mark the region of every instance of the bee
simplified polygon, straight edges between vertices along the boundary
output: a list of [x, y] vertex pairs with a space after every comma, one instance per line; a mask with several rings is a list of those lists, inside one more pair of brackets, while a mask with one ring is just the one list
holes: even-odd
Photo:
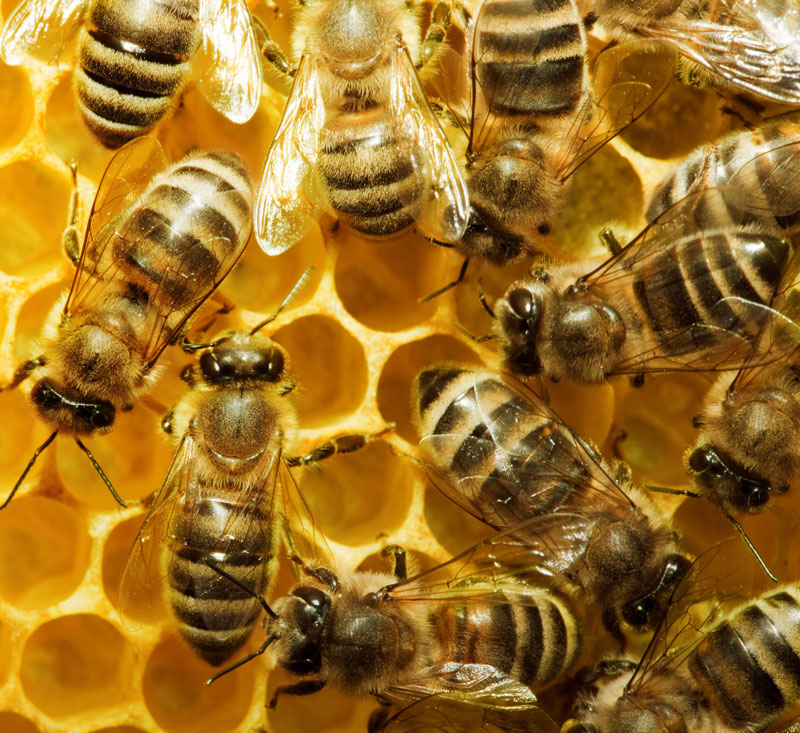
[[[428, 703], [454, 703], [467, 709], [477, 709], [491, 721], [501, 721], [509, 713], [525, 713], [529, 724], [519, 730], [558, 730], [538, 707], [532, 690], [543, 687], [570, 668], [582, 645], [582, 628], [567, 603], [556, 592], [528, 581], [524, 576], [530, 558], [516, 545], [508, 546], [500, 534], [430, 570], [407, 578], [404, 549], [392, 545], [384, 550], [395, 557], [395, 574], [367, 572], [339, 574], [328, 568], [304, 566], [308, 578], [270, 607], [264, 600], [266, 640], [257, 652], [216, 676], [210, 682], [271, 647], [280, 668], [301, 679], [298, 683], [278, 688], [268, 706], [274, 707], [281, 695], [310, 695], [328, 685], [348, 695], [374, 694], [383, 705], [374, 713], [368, 729], [377, 731], [400, 717], [418, 716], [420, 703], [427, 710], [422, 717], [430, 722]], [[548, 727], [533, 727], [531, 720], [549, 720]]]
[[[38, 450], [2, 506], [7, 506], [37, 458], [59, 433], [74, 436], [79, 447], [85, 452], [115, 498], [124, 505], [80, 437], [109, 432], [118, 410], [129, 411], [149, 386], [155, 365], [164, 348], [182, 336], [196, 310], [214, 291], [242, 254], [250, 232], [252, 189], [249, 175], [240, 157], [230, 152], [197, 152], [168, 167], [161, 145], [153, 138], [136, 138], [115, 154], [103, 176], [93, 204], [75, 274], [65, 301], [55, 307], [43, 330], [44, 347], [41, 355], [20, 365], [8, 387], [16, 386], [31, 374], [37, 378], [29, 397], [36, 416], [55, 430]], [[76, 213], [73, 209], [71, 226], [64, 235], [67, 246]]]
[[697, 3], [692, 0], [649, 0], [635, 4], [624, 0], [583, 0], [584, 8], [612, 29], [635, 33], [668, 45], [688, 60], [698, 85], [709, 82], [718, 86], [729, 87], [735, 92], [774, 102], [797, 105], [800, 101], [800, 15], [793, 3], [788, 4], [780, 0], [715, 0]]
[[693, 622], [689, 615], [671, 613], [664, 629], [658, 631], [639, 663], [628, 659], [609, 660], [597, 665], [590, 690], [576, 706], [576, 718], [562, 726], [562, 733], [630, 733], [641, 731], [691, 731], [696, 733], [763, 731], [789, 706], [800, 701], [800, 641], [797, 633], [800, 616], [800, 585], [795, 583], [780, 587], [743, 604], [719, 620], [719, 607], [707, 614], [702, 622]]
[[49, 63], [61, 54], [66, 39], [79, 27], [76, 67], [73, 78], [74, 90], [84, 123], [105, 147], [116, 148], [138, 136], [145, 135], [174, 110], [181, 93], [194, 71], [200, 90], [216, 110], [238, 124], [250, 119], [259, 105], [262, 79], [260, 57], [245, 0], [159, 0], [23, 0], [7, 19], [0, 40], [0, 55], [7, 65], [20, 65], [28, 55]]
[[[288, 357], [282, 348], [258, 331], [274, 320], [309, 277], [306, 272], [274, 314], [251, 329], [227, 332], [208, 344], [190, 345], [191, 350], [204, 350], [197, 363], [185, 368], [181, 376], [191, 389], [163, 420], [164, 430], [176, 437], [177, 451], [169, 472], [143, 523], [124, 568], [120, 588], [120, 608], [130, 618], [137, 608], [159, 609], [167, 603], [184, 638], [203, 659], [214, 666], [222, 664], [248, 640], [261, 609], [255, 597], [266, 592], [277, 571], [277, 547], [280, 536], [293, 527], [312, 526], [312, 521], [289, 473], [288, 465], [302, 465], [363, 447], [368, 437], [351, 435], [334, 438], [303, 457], [285, 456], [284, 447], [297, 433], [297, 416], [289, 397], [296, 387], [286, 368]], [[236, 577], [238, 586], [221, 577], [206, 564], [207, 559]]]
[[585, 26], [575, 0], [523, 4], [510, 0], [488, 0], [482, 3], [473, 26], [471, 69], [472, 88], [466, 173], [471, 210], [467, 230], [455, 247], [464, 255], [503, 265], [517, 258], [548, 233], [567, 192], [572, 174], [601, 147], [641, 115], [656, 101], [670, 81], [673, 54], [653, 43], [631, 43], [613, 47], [600, 54], [591, 76]]
[[323, 207], [329, 205], [341, 222], [366, 237], [384, 237], [398, 233], [415, 224], [429, 236], [449, 242], [460, 238], [466, 227], [468, 212], [467, 190], [456, 158], [424, 94], [415, 69], [436, 58], [434, 35], [444, 35], [445, 25], [435, 21], [443, 7], [450, 18], [447, 2], [437, 3], [427, 37], [421, 44], [418, 19], [412, 5], [396, 0], [327, 0], [304, 4], [293, 35], [294, 57], [299, 60], [294, 72], [275, 43], [266, 42], [267, 56], [294, 81], [278, 130], [268, 152], [256, 198], [254, 225], [258, 243], [267, 254], [278, 255], [301, 239]]
[[412, 401], [413, 418], [420, 438], [419, 453], [436, 486], [453, 502], [490, 527], [506, 531], [537, 556], [544, 572], [560, 575], [581, 592], [588, 603], [601, 605], [605, 627], [619, 637], [623, 622], [637, 630], [654, 628], [675, 585], [679, 582], [689, 562], [678, 550], [676, 538], [647, 496], [621, 475], [615, 480], [612, 470], [589, 444], [565, 425], [535, 394], [508, 377], [487, 370], [455, 364], [440, 364], [426, 368], [415, 378]]
[[[769, 319], [769, 308], [785, 274], [793, 268], [793, 248], [783, 232], [758, 209], [764, 198], [748, 199], [747, 190], [732, 184], [694, 192], [665, 211], [622, 249], [608, 230], [604, 234], [614, 254], [600, 263], [546, 264], [533, 270], [526, 278], [513, 282], [495, 306], [494, 330], [505, 367], [523, 377], [542, 373], [554, 379], [598, 384], [612, 375], [629, 374], [640, 378], [645, 372], [683, 370], [710, 371], [739, 368], [749, 357]], [[742, 171], [740, 180], [749, 180]]]

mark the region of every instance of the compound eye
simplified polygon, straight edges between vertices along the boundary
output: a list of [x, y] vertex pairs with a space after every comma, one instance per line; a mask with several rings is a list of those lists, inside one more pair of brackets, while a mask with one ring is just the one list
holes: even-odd
[[536, 315], [536, 310], [534, 300], [529, 290], [521, 288], [517, 288], [509, 293], [508, 298], [508, 304], [514, 314], [519, 318], [527, 321]]
[[753, 508], [760, 507], [767, 503], [770, 497], [770, 492], [769, 487], [762, 484], [753, 484], [748, 496], [748, 505]]
[[277, 381], [283, 373], [284, 369], [284, 359], [283, 355], [279, 349], [274, 349], [272, 352], [268, 362], [266, 371], [268, 379], [271, 381]]
[[698, 473], [702, 473], [708, 470], [711, 464], [709, 451], [703, 448], [697, 448], [691, 455], [688, 462], [691, 468]]
[[204, 377], [210, 380], [219, 377], [222, 371], [221, 365], [219, 364], [213, 351], [207, 351], [200, 357], [200, 367]]
[[303, 600], [306, 604], [315, 608], [320, 608], [331, 605], [329, 596], [322, 591], [312, 587], [305, 586], [297, 589], [292, 594]]
[[653, 598], [646, 597], [638, 600], [626, 605], [623, 609], [622, 615], [625, 621], [633, 627], [640, 629], [649, 626], [650, 619], [654, 606]]

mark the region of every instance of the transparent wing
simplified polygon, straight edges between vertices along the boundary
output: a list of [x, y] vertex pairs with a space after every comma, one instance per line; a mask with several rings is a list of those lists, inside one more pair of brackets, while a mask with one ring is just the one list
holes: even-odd
[[203, 45], [198, 60], [202, 70], [197, 85], [214, 108], [234, 122], [243, 123], [249, 120], [258, 108], [261, 96], [262, 77], [260, 56], [253, 30], [249, 10], [245, 0], [200, 0], [200, 20], [203, 33]]
[[419, 445], [421, 456], [435, 485], [449, 498], [474, 516], [497, 529], [507, 529], [536, 515], [575, 511], [581, 506], [589, 506], [595, 511], [623, 512], [630, 509], [631, 500], [614, 481], [601, 457], [563, 422], [536, 394], [508, 375], [502, 376], [483, 371], [475, 371], [467, 389], [456, 400], [464, 415], [449, 432], [424, 436]]
[[153, 177], [167, 167], [166, 157], [159, 141], [150, 136], [136, 138], [119, 149], [111, 159], [100, 182], [92, 207], [79, 262], [64, 309], [65, 317], [79, 308], [98, 301], [118, 273], [110, 248], [115, 238], [115, 232], [133, 207], [141, 204], [143, 194]]
[[275, 136], [268, 152], [255, 202], [254, 227], [257, 240], [263, 251], [272, 256], [280, 254], [298, 242], [311, 227], [325, 201], [325, 197], [315, 171], [318, 156], [319, 136], [325, 121], [325, 110], [320, 88], [316, 64], [312, 57], [304, 55], [298, 68], [293, 86]]
[[558, 171], [560, 180], [568, 178], [590, 157], [644, 114], [660, 97], [674, 77], [675, 53], [663, 45], [651, 42], [633, 41], [611, 47], [598, 55], [593, 74], [593, 96], [577, 114], [569, 131], [565, 137], [565, 143], [559, 157]]
[[693, 18], [670, 16], [662, 22], [638, 29], [643, 34], [672, 44], [678, 51], [703, 67], [715, 77], [737, 90], [773, 101], [795, 105], [800, 103], [800, 11], [795, 4], [776, 0], [720, 0], [715, 5], [713, 17]]
[[79, 12], [84, 6], [87, 0], [23, 0], [6, 20], [0, 40], [0, 56], [7, 65], [13, 66], [23, 64], [27, 55], [47, 63], [55, 60], [60, 56], [71, 35], [76, 30], [80, 17]]
[[426, 183], [423, 189], [427, 198], [417, 219], [419, 228], [437, 240], [450, 242], [460, 239], [466, 230], [469, 213], [469, 205], [467, 188], [454, 153], [426, 98], [407, 50], [403, 45], [399, 44], [392, 56], [390, 111], [402, 158], [410, 160], [418, 178]]

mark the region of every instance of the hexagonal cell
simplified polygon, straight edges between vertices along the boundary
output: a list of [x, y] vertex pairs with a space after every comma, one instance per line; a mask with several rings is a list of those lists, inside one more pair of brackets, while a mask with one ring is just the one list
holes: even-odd
[[249, 665], [250, 671], [243, 670], [224, 676], [207, 688], [204, 683], [214, 673], [213, 669], [193, 654], [185, 643], [173, 636], [167, 636], [155, 648], [148, 659], [142, 682], [142, 690], [147, 708], [158, 724], [168, 733], [215, 733], [235, 730], [247, 713], [253, 692], [253, 672], [260, 662]]
[[58, 307], [57, 319], [63, 307], [63, 300], [69, 287], [69, 281], [63, 281], [40, 290], [27, 299], [20, 310], [16, 325], [14, 344], [14, 353], [18, 363], [40, 355], [42, 345], [41, 336], [43, 324], [47, 318], [51, 316], [54, 310]]
[[[22, 473], [35, 450], [45, 439], [49, 432], [36, 418], [27, 399], [20, 389], [0, 392], [0, 412], [4, 417], [0, 427], [0, 483], [8, 492]], [[27, 482], [34, 478], [41, 469], [39, 465], [29, 477]]]
[[131, 726], [116, 726], [99, 729], [91, 733], [146, 733], [145, 731], [139, 728]]
[[46, 608], [70, 596], [82, 581], [89, 564], [90, 541], [84, 519], [78, 512], [59, 502], [44, 498], [23, 496], [14, 499], [8, 507], [0, 513], [0, 595], [8, 602], [25, 609]]
[[[5, 684], [11, 672], [11, 659], [12, 649], [10, 629], [9, 625], [5, 622], [0, 622], [0, 684]], [[5, 730], [4, 728], [0, 727], [0, 730]]]
[[662, 159], [684, 156], [697, 146], [712, 140], [730, 128], [730, 123], [719, 114], [720, 98], [714, 90], [700, 90], [674, 82], [648, 112], [620, 135], [624, 140], [642, 155]]
[[68, 73], [61, 79], [48, 100], [45, 117], [45, 134], [48, 145], [64, 162], [78, 161], [80, 173], [98, 183], [114, 152], [102, 146], [84, 124], [72, 88], [72, 73]]
[[411, 415], [412, 383], [417, 374], [425, 367], [441, 361], [450, 361], [480, 364], [480, 360], [476, 353], [462, 342], [453, 337], [437, 335], [402, 345], [388, 359], [383, 369], [378, 385], [378, 406], [382, 416], [389, 422], [394, 422], [396, 432], [402, 437], [412, 443], [416, 443], [419, 439], [413, 426]]
[[334, 275], [337, 293], [348, 312], [366, 326], [381, 331], [397, 331], [427, 321], [438, 307], [436, 300], [418, 304], [418, 298], [430, 294], [454, 278], [461, 263], [459, 258], [444, 248], [432, 244], [412, 234], [405, 234], [399, 237], [382, 241], [363, 239], [342, 228], [337, 233], [335, 240], [339, 249]]
[[615, 392], [611, 384], [588, 385], [548, 382], [547, 393], [550, 408], [569, 426], [584, 438], [588, 439], [597, 446], [603, 445], [607, 438], [614, 420]]
[[23, 716], [13, 712], [0, 712], [0, 729], [6, 733], [38, 733], [40, 729], [32, 722]]
[[0, 147], [11, 147], [22, 139], [30, 126], [33, 115], [33, 99], [31, 86], [27, 76], [22, 69], [0, 64], [0, 110], [4, 110], [0, 117]]
[[367, 385], [367, 365], [363, 346], [335, 320], [326, 316], [312, 315], [297, 320], [273, 333], [274, 340], [286, 349], [289, 355], [288, 373], [296, 380], [298, 388], [295, 400], [301, 425], [309, 429], [334, 422], [358, 407], [363, 400]]
[[[110, 533], [103, 548], [102, 575], [104, 592], [111, 602], [116, 606], [119, 598], [119, 586], [124, 566], [139, 530], [146, 514], [143, 513], [117, 524]], [[135, 620], [148, 621], [152, 619], [137, 616]], [[148, 609], [142, 609], [144, 615]]]
[[294, 471], [303, 496], [309, 505], [313, 516], [325, 536], [339, 543], [354, 546], [374, 541], [380, 533], [389, 534], [403, 524], [411, 504], [414, 472], [409, 462], [393, 454], [385, 443], [377, 441], [357, 452], [335, 456], [319, 464], [316, 470]]
[[493, 530], [476, 519], [449, 499], [430, 483], [426, 486], [424, 502], [424, 515], [427, 526], [433, 535], [446, 551], [452, 555], [456, 555], [481, 541], [492, 534]]
[[61, 236], [67, 224], [69, 199], [71, 187], [67, 170], [57, 172], [48, 167], [34, 161], [19, 161], [0, 168], [0, 218], [3, 222], [4, 240], [0, 253], [0, 269], [11, 275], [26, 277], [45, 273], [61, 266], [64, 260], [61, 245]]
[[[611, 222], [623, 232], [637, 228], [643, 209], [643, 192], [640, 178], [630, 163], [611, 146], [606, 146], [588, 160], [576, 173], [571, 187], [567, 193], [562, 210], [552, 230], [551, 237], [553, 242], [571, 255], [583, 257], [607, 253], [602, 247], [596, 234]], [[586, 201], [591, 201], [593, 206], [586, 206]], [[620, 233], [622, 240], [627, 239]]]
[[[165, 440], [160, 427], [161, 415], [153, 413], [143, 406], [130, 413], [117, 413], [113, 431], [114, 439], [110, 440], [108, 434], [82, 440], [124, 501], [131, 501], [145, 497], [156, 491], [162, 484], [175, 451]], [[72, 439], [65, 438], [57, 440], [57, 466], [65, 487], [74, 496], [92, 507], [104, 510], [113, 509], [117, 504], [89, 460]]]
[[130, 676], [133, 665], [133, 655], [128, 642], [118, 630], [105, 620], [90, 614], [78, 614], [65, 616], [46, 622], [31, 634], [23, 650], [20, 672], [20, 680], [25, 693], [34, 705], [47, 715], [59, 718], [107, 709], [130, 699], [135, 691]]

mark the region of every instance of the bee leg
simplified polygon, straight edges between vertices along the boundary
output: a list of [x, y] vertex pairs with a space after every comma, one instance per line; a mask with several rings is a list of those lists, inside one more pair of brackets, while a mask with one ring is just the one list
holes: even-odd
[[458, 16], [461, 27], [466, 29], [471, 16], [468, 10], [457, 0], [438, 0], [431, 10], [429, 26], [420, 48], [420, 58], [416, 65], [418, 71], [423, 71], [430, 63], [438, 58], [440, 51], [445, 48], [444, 43], [446, 39], [448, 29], [452, 23], [454, 13]]
[[81, 251], [81, 243], [77, 225], [79, 202], [79, 192], [77, 178], [77, 163], [74, 161], [70, 163], [70, 172], [72, 180], [72, 189], [69, 208], [68, 219], [68, 224], [62, 236], [62, 246], [67, 256], [76, 267], [80, 259]]
[[339, 580], [334, 572], [326, 568], [309, 566], [299, 555], [293, 554], [290, 559], [294, 564], [298, 566], [304, 574], [315, 579], [323, 585], [331, 589], [332, 592], [336, 592], [339, 588]]
[[291, 685], [282, 686], [278, 687], [267, 706], [270, 709], [275, 709], [279, 696], [283, 695], [302, 696], [314, 694], [322, 690], [326, 684], [326, 680], [307, 680]]
[[171, 436], [173, 432], [173, 423], [174, 419], [175, 407], [171, 407], [166, 413], [163, 417], [160, 423], [160, 426], [163, 432]]
[[[272, 87], [275, 81], [274, 75], [277, 74], [283, 84], [291, 85], [295, 72], [279, 45], [271, 39], [265, 26], [255, 16], [251, 16], [253, 29], [258, 46], [262, 55], [268, 63], [268, 68], [272, 70], [272, 74], [266, 71], [263, 75], [265, 82]], [[283, 89], [277, 88], [276, 90], [282, 93]]]
[[407, 576], [407, 564], [406, 551], [402, 546], [396, 545], [389, 545], [384, 547], [381, 553], [383, 557], [392, 557], [394, 561], [394, 565], [393, 572], [398, 582], [402, 582], [406, 580]]
[[0, 391], [4, 391], [16, 387], [22, 382], [37, 368], [45, 365], [47, 361], [45, 356], [42, 355], [37, 358], [25, 361], [17, 367], [11, 380], [8, 384], [0, 386]]
[[615, 256], [621, 252], [623, 248], [616, 236], [610, 228], [604, 228], [599, 232], [598, 237], [601, 242], [608, 250], [611, 255]]
[[304, 456], [287, 456], [285, 460], [288, 466], [306, 466], [317, 463], [339, 453], [348, 453], [363, 449], [367, 445], [382, 436], [394, 430], [394, 424], [388, 424], [384, 429], [376, 433], [356, 433], [339, 435], [319, 445]]

